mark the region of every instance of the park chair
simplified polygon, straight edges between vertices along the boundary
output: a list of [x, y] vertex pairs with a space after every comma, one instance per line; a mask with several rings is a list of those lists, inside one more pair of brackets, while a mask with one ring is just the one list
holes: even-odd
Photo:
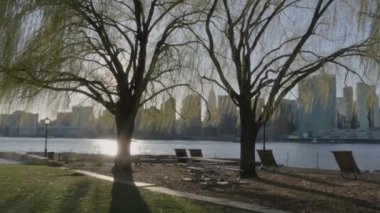
[[[201, 158], [203, 157], [202, 150], [200, 149], [189, 149], [190, 155], [192, 157], [201, 157]], [[201, 161], [193, 160], [193, 162], [199, 162]]]
[[274, 158], [272, 150], [257, 150], [258, 153], [261, 161], [261, 167], [262, 169], [267, 168], [272, 168], [273, 170], [274, 171], [278, 166]]
[[344, 176], [344, 174], [353, 174], [355, 180], [357, 179], [357, 175], [361, 174], [361, 173], [353, 157], [352, 151], [332, 151], [332, 152], [339, 167], [343, 178]]
[[192, 157], [203, 157], [202, 150], [200, 149], [189, 149], [190, 155]]
[[188, 157], [187, 154], [186, 149], [174, 149], [176, 158], [177, 158], [178, 162], [183, 163], [187, 163], [187, 159], [180, 159], [178, 158], [184, 157]]

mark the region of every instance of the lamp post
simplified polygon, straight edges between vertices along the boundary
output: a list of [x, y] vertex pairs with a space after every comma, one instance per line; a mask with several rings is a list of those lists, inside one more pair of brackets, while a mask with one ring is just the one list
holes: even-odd
[[45, 124], [45, 142], [44, 153], [44, 157], [47, 157], [47, 144], [48, 130], [48, 126], [50, 122], [50, 120], [47, 116], [44, 120]]

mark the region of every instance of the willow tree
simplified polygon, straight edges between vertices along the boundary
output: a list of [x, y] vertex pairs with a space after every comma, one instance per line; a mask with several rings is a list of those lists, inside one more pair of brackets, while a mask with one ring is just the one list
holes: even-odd
[[134, 121], [139, 107], [161, 93], [168, 91], [180, 86], [187, 86], [186, 82], [179, 82], [172, 73], [184, 68], [186, 52], [181, 50], [193, 42], [185, 40], [184, 27], [195, 23], [197, 19], [192, 5], [181, 0], [166, 1], [162, 0], [145, 1], [141, 0], [46, 0], [28, 1], [16, 1], [10, 0], [1, 2], [1, 34], [2, 38], [0, 71], [2, 84], [1, 90], [3, 95], [21, 93], [27, 97], [33, 97], [37, 94], [47, 90], [59, 92], [79, 93], [102, 105], [115, 116], [118, 149], [113, 171], [131, 171], [130, 152], [130, 146], [134, 125]]
[[[268, 120], [278, 107], [281, 101], [300, 81], [324, 68], [351, 73], [356, 73], [347, 62], [348, 57], [356, 61], [361, 57], [377, 57], [367, 53], [370, 46], [376, 43], [368, 31], [368, 26], [359, 26], [352, 17], [357, 17], [360, 8], [373, 6], [376, 1], [372, 1], [371, 4], [359, 4], [365, 1], [303, 0], [251, 0], [232, 2], [225, 0], [210, 0], [207, 12], [204, 16], [204, 24], [192, 30], [211, 59], [213, 72], [205, 73], [203, 78], [216, 84], [225, 91], [240, 110], [241, 133], [240, 148], [242, 176], [251, 177], [256, 175], [254, 163], [255, 155], [255, 142], [259, 131], [263, 124]], [[354, 33], [358, 30], [362, 33]]]

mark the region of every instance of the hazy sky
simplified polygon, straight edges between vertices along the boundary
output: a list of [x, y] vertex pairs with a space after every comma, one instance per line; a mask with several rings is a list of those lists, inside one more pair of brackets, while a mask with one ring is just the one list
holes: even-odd
[[[347, 11], [340, 11], [334, 15], [336, 15], [337, 22], [332, 30], [328, 28], [328, 34], [334, 38], [334, 40], [321, 42], [317, 42], [318, 46], [314, 46], [312, 47], [322, 51], [332, 49], [336, 47], [351, 43], [355, 40], [360, 38], [368, 33], [368, 26], [358, 26], [357, 22], [353, 21], [353, 17], [346, 16], [351, 13], [350, 12], [348, 7]], [[16, 104], [11, 108], [2, 108], [2, 112], [11, 112], [17, 109], [22, 110], [39, 113], [41, 119], [47, 116], [51, 117], [55, 117], [55, 113], [59, 111], [70, 111], [71, 107], [80, 104], [96, 106], [90, 101], [83, 101], [87, 99], [80, 95], [72, 95], [70, 98], [70, 103], [67, 101], [63, 101], [58, 104], [50, 101], [43, 100], [33, 105], [23, 106]], [[355, 60], [348, 62], [357, 70], [363, 74], [365, 80], [370, 84], [377, 83], [378, 75], [378, 70], [366, 70], [365, 66], [360, 66], [360, 62]], [[306, 22], [308, 13], [298, 10], [299, 14], [294, 15], [290, 13], [285, 15], [289, 18], [280, 20], [282, 25], [291, 26], [295, 23], [300, 26]], [[37, 29], [39, 26], [38, 22], [42, 22], [38, 11], [26, 17], [23, 27], [27, 34], [33, 32], [32, 28]], [[337, 85], [337, 96], [342, 96], [344, 84], [344, 74], [338, 72], [336, 73]], [[359, 79], [353, 75], [349, 75], [348, 79], [346, 82], [348, 86], [354, 86]], [[180, 110], [181, 98], [188, 92], [178, 93], [177, 102], [177, 110]], [[297, 87], [285, 98], [294, 99], [298, 96]], [[207, 88], [202, 91], [200, 86], [197, 90], [203, 94], [207, 99], [209, 90]], [[215, 88], [217, 95], [223, 95], [224, 93], [220, 89]], [[289, 28], [289, 34], [297, 31], [297, 27]], [[361, 35], [356, 32], [360, 29], [365, 29]], [[101, 108], [98, 104], [95, 112], [99, 112]], [[20, 43], [21, 46], [25, 41], [24, 37]], [[311, 2], [305, 1], [307, 5]], [[378, 87], [378, 89], [378, 95], [380, 92]], [[320, 26], [323, 28], [326, 26]]]

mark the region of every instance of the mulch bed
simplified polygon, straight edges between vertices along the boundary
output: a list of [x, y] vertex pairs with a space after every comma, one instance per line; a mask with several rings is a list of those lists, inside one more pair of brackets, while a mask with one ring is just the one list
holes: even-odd
[[[341, 177], [340, 173], [336, 171], [311, 169], [288, 168], [284, 167], [277, 170], [275, 172], [258, 170], [258, 178], [241, 180], [241, 183], [232, 183], [236, 175], [233, 171], [227, 171], [224, 180], [231, 182], [226, 185], [205, 185], [198, 181], [184, 181], [183, 178], [191, 176], [186, 166], [174, 164], [143, 164], [138, 166], [133, 166], [133, 177], [134, 181], [151, 183], [172, 189], [204, 195], [225, 198], [238, 201], [258, 204], [263, 206], [295, 212], [380, 212], [380, 173], [366, 173], [359, 177], [359, 180], [355, 180]], [[111, 171], [112, 164], [108, 163], [90, 162], [72, 162], [65, 165], [68, 167], [96, 172], [112, 176]]]

